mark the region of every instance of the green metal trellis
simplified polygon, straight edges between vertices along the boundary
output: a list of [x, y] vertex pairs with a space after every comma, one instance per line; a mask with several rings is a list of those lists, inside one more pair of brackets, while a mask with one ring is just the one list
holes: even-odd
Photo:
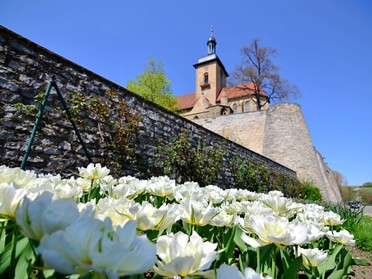
[[63, 97], [59, 89], [55, 80], [55, 75], [49, 83], [37, 115], [31, 135], [21, 164], [21, 169], [24, 171], [26, 164], [33, 142], [35, 136], [41, 119], [43, 115], [44, 110], [47, 99], [52, 88], [54, 88], [56, 91], [63, 108], [65, 111], [71, 123], [81, 145], [90, 163], [92, 163], [92, 159], [90, 154], [79, 132], [75, 123], [72, 118], [71, 114]]

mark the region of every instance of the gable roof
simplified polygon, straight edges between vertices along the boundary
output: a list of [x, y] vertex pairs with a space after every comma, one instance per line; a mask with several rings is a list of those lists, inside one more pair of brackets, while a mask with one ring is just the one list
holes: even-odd
[[207, 98], [203, 95], [195, 102], [195, 103], [192, 111], [196, 111], [200, 112], [201, 111], [205, 111], [211, 104]]
[[195, 98], [195, 92], [180, 96], [176, 96], [177, 100], [177, 108], [182, 109], [180, 110], [192, 109], [194, 106], [197, 100]]
[[[225, 92], [228, 99], [229, 100], [240, 98], [245, 96], [254, 95], [254, 89], [253, 82], [248, 82], [250, 83], [247, 83], [230, 87], [223, 88], [220, 92], [217, 98], [217, 101], [221, 101], [222, 93], [223, 92]], [[262, 91], [261, 90], [260, 96], [267, 97], [267, 95]]]
[[[253, 90], [253, 84], [254, 83], [250, 82], [248, 83], [234, 86], [230, 87], [226, 87], [221, 90], [217, 97], [217, 102], [220, 102], [223, 94], [221, 93], [225, 92], [227, 97], [229, 101], [231, 100], [240, 98], [245, 96], [254, 95]], [[196, 92], [180, 96], [176, 96], [177, 100], [177, 107], [182, 110], [185, 110], [192, 109], [195, 105], [198, 100], [198, 99], [195, 98], [195, 93]], [[262, 91], [261, 90], [260, 96], [264, 97], [268, 96]]]

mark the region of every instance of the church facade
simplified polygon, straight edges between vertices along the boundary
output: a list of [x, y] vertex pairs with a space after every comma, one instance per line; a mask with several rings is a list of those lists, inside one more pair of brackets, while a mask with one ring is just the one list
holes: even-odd
[[[239, 86], [226, 87], [226, 82], [228, 76], [229, 76], [223, 64], [217, 55], [216, 50], [217, 42], [212, 33], [207, 42], [208, 50], [208, 54], [198, 60], [194, 67], [196, 71], [196, 79], [195, 92], [177, 97], [177, 106], [181, 113], [184, 117], [191, 120], [196, 119], [214, 117], [222, 115], [226, 115], [253, 111], [257, 111], [257, 99], [253, 91], [253, 84], [250, 83]], [[264, 110], [269, 107], [269, 98], [262, 92], [260, 95], [260, 103], [264, 104], [261, 109]]]

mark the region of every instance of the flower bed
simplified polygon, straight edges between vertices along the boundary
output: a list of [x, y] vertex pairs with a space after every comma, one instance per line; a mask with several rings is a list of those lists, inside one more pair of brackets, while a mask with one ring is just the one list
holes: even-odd
[[283, 196], [282, 192], [274, 191], [266, 194], [234, 189], [225, 190], [212, 185], [201, 188], [197, 183], [189, 182], [179, 185], [167, 177], [155, 177], [148, 180], [141, 180], [128, 176], [117, 179], [110, 176], [107, 168], [91, 164], [87, 168], [79, 168], [78, 177], [65, 179], [58, 175], [37, 175], [33, 172], [0, 166], [0, 273], [8, 278], [59, 278], [63, 275], [72, 278], [116, 278], [126, 276], [130, 278], [293, 278], [304, 276], [308, 278], [345, 278], [351, 270], [352, 258], [345, 246], [354, 244], [353, 236], [341, 227], [343, 222], [339, 215], [318, 205], [299, 203]]

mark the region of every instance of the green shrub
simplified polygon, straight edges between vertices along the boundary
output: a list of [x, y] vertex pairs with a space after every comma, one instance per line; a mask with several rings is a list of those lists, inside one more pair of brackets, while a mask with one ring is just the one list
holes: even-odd
[[266, 176], [263, 169], [261, 169], [259, 165], [254, 161], [249, 161], [238, 158], [234, 158], [232, 167], [232, 171], [234, 179], [235, 185], [237, 188], [250, 190], [251, 191], [259, 191], [262, 185], [266, 183]]
[[289, 177], [289, 176], [269, 169], [256, 160], [253, 159], [249, 161], [240, 157], [241, 156], [235, 156], [230, 165], [230, 169], [233, 175], [234, 182], [236, 188], [245, 189], [262, 193], [266, 193], [273, 190], [278, 190], [284, 193], [285, 197], [296, 197], [300, 183], [297, 179]]
[[314, 202], [315, 201], [322, 201], [322, 197], [319, 188], [315, 187], [311, 182], [306, 181], [306, 182], [301, 183], [299, 190], [299, 194], [298, 195], [301, 199], [310, 201]]
[[169, 175], [174, 174], [177, 181], [182, 182], [191, 181], [198, 182], [201, 187], [211, 184], [217, 178], [222, 168], [223, 158], [223, 147], [221, 146], [217, 148], [213, 146], [207, 146], [204, 138], [200, 138], [196, 147], [191, 142], [186, 131], [181, 134], [180, 138], [165, 146], [159, 152], [163, 154], [164, 170], [165, 174]]

